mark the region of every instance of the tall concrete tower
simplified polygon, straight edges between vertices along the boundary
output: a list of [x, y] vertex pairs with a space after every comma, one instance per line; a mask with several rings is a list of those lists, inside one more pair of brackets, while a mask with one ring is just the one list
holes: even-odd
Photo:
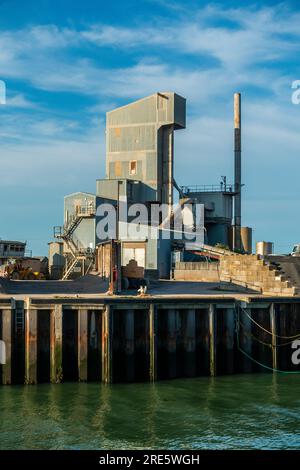
[[[97, 180], [97, 210], [104, 201], [117, 206], [117, 222], [116, 239], [121, 240], [122, 267], [127, 269], [128, 261], [133, 257], [138, 266], [144, 269], [145, 277], [152, 278], [169, 278], [171, 266], [172, 224], [173, 189], [174, 143], [174, 130], [185, 128], [186, 120], [186, 99], [172, 92], [154, 94], [113, 110], [106, 114], [106, 179]], [[140, 222], [140, 235], [137, 242], [127, 231], [129, 224], [128, 218], [122, 219], [124, 206], [130, 210], [137, 202], [147, 205], [147, 219]], [[157, 209], [156, 204], [167, 204], [168, 211], [164, 210], [158, 221], [158, 225], [169, 216], [171, 231], [158, 229], [153, 236], [147, 232], [144, 237], [143, 230], [149, 225], [152, 209]], [[102, 243], [103, 240], [97, 231], [97, 243]], [[97, 214], [95, 222], [100, 223], [101, 215]]]
[[130, 179], [141, 182], [150, 188], [148, 202], [158, 202], [173, 205], [173, 175], [174, 153], [174, 130], [185, 128], [186, 120], [186, 99], [174, 93], [167, 92], [165, 93], [157, 93], [124, 106], [107, 113], [106, 134], [106, 146], [107, 150], [106, 161], [106, 173], [108, 179]]

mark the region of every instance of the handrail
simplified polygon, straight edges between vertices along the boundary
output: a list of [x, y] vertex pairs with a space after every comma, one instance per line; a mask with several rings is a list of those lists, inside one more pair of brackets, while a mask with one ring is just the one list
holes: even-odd
[[232, 184], [226, 184], [221, 182], [219, 185], [201, 185], [181, 186], [181, 191], [185, 194], [201, 192], [226, 192], [233, 193], [234, 191], [234, 185]]
[[92, 248], [88, 248], [80, 247], [78, 241], [76, 242], [73, 237], [74, 236], [74, 232], [78, 226], [85, 217], [94, 217], [96, 212], [94, 203], [93, 203], [82, 206], [77, 206], [75, 213], [71, 215], [63, 226], [54, 226], [54, 237], [63, 239], [70, 251], [66, 256], [66, 260], [64, 270], [63, 279], [67, 279], [78, 262], [83, 259], [90, 261], [88, 269], [89, 270], [95, 258], [95, 250]]

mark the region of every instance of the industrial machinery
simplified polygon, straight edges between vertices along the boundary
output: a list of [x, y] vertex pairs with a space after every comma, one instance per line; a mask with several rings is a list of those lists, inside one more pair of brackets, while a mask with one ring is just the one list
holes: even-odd
[[45, 273], [41, 271], [35, 271], [32, 266], [31, 266], [24, 260], [9, 260], [9, 262], [1, 267], [1, 275], [9, 279], [16, 280], [42, 280], [46, 279]]
[[131, 259], [127, 266], [122, 266], [121, 270], [122, 274], [122, 288], [126, 290], [127, 289], [137, 289], [143, 286], [149, 287], [150, 283], [149, 279], [145, 278], [144, 269], [145, 268], [138, 266], [137, 260]]
[[300, 244], [295, 244], [291, 253], [291, 256], [300, 256]]
[[182, 193], [181, 198], [186, 197], [198, 204], [204, 204], [205, 243], [209, 246], [214, 247], [221, 245], [228, 246], [230, 250], [239, 253], [252, 253], [252, 229], [249, 227], [242, 227], [241, 222], [241, 198], [243, 185], [241, 175], [241, 93], [234, 93], [234, 183], [228, 183], [226, 176], [222, 176], [219, 185], [201, 185], [183, 186], [180, 188]]

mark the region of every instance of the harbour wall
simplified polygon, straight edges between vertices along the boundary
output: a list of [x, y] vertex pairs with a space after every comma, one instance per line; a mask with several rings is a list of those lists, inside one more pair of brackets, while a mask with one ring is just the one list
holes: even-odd
[[293, 364], [291, 359], [293, 352], [292, 344], [300, 330], [300, 298], [227, 297], [223, 299], [215, 297], [191, 298], [177, 297], [167, 298], [149, 297], [144, 298], [108, 297], [99, 299], [33, 298], [18, 300], [11, 298], [0, 298], [0, 338], [5, 344], [6, 362], [0, 366], [0, 384], [18, 384], [55, 383], [70, 381], [101, 381], [105, 383], [130, 382], [150, 382], [181, 377], [214, 376], [218, 375], [262, 372], [277, 370], [288, 372], [298, 372], [299, 366]]

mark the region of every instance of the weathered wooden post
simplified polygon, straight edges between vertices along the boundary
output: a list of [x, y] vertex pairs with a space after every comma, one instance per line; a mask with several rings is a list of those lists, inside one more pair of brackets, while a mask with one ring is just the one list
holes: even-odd
[[37, 309], [32, 308], [31, 305], [30, 299], [27, 299], [25, 306], [25, 383], [29, 385], [37, 383], [37, 313], [38, 315]]
[[113, 379], [113, 366], [112, 359], [113, 353], [112, 349], [113, 329], [113, 311], [110, 305], [106, 305], [103, 312], [102, 331], [102, 381], [107, 384], [112, 383]]
[[210, 365], [210, 375], [212, 376], [216, 376], [216, 309], [214, 304], [210, 304], [209, 309], [208, 316], [209, 314], [209, 335], [210, 341], [209, 345]]
[[78, 349], [77, 347], [78, 353], [78, 375], [79, 381], [83, 381], [83, 382], [88, 380], [88, 315], [89, 313], [87, 309], [80, 309], [79, 307], [78, 312]]
[[149, 319], [150, 353], [150, 366], [149, 377], [151, 382], [157, 381], [157, 313], [156, 308], [154, 304], [150, 304], [149, 311]]
[[2, 366], [2, 372], [1, 383], [4, 385], [8, 385], [12, 384], [12, 346], [13, 342], [12, 337], [12, 330], [14, 309], [15, 307], [14, 300], [11, 303], [11, 308], [2, 309], [2, 338], [1, 338], [4, 343], [4, 356], [5, 362]]
[[270, 307], [270, 324], [272, 335], [272, 366], [275, 372], [278, 368], [278, 358], [277, 337], [277, 304], [272, 303]]
[[61, 382], [63, 378], [62, 355], [62, 329], [63, 309], [62, 305], [56, 304], [50, 314], [50, 362], [51, 360], [50, 369], [50, 379], [52, 383], [57, 383]]

